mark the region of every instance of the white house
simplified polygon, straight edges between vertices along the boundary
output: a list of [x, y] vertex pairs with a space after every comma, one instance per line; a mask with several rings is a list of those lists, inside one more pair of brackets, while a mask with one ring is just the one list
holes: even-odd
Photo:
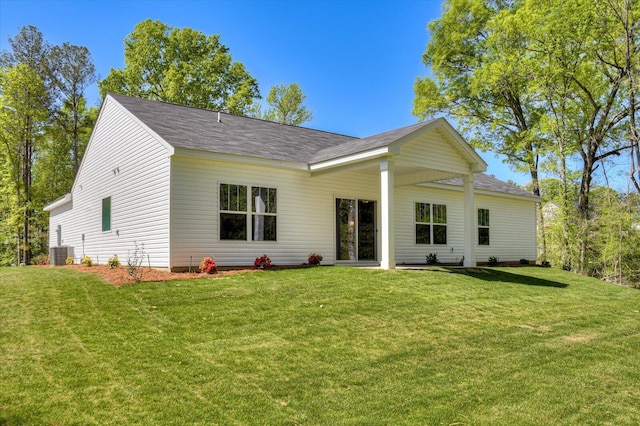
[[50, 247], [68, 250], [77, 257], [87, 255], [102, 264], [115, 253], [125, 260], [135, 243], [144, 243], [145, 263], [175, 270], [198, 265], [203, 257], [212, 255], [220, 266], [252, 265], [255, 258], [267, 253], [275, 264], [302, 264], [311, 252], [323, 255], [323, 264], [369, 264], [392, 270], [397, 264], [423, 264], [427, 255], [435, 252], [441, 262], [462, 262], [468, 267], [494, 256], [503, 261], [536, 260], [536, 204], [540, 198], [485, 174], [486, 163], [442, 117], [362, 139], [178, 105], [107, 94], [70, 193], [44, 207], [50, 214]]

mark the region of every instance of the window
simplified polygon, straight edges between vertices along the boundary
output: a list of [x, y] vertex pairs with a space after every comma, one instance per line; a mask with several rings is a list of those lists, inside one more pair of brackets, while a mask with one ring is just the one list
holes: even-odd
[[478, 245], [490, 245], [490, 240], [489, 236], [490, 234], [490, 230], [489, 209], [482, 209], [481, 207], [478, 211]]
[[276, 241], [276, 224], [277, 200], [276, 189], [272, 188], [258, 187], [252, 187], [252, 239], [255, 241]]
[[247, 187], [242, 185], [220, 184], [220, 240], [247, 240]]
[[416, 240], [416, 244], [447, 244], [447, 218], [446, 205], [433, 204], [427, 203], [415, 203]]
[[111, 231], [111, 196], [106, 198], [102, 199], [102, 232]]
[[259, 187], [249, 187], [244, 185], [220, 184], [220, 240], [232, 240], [247, 241], [249, 233], [247, 226], [249, 211], [249, 190], [251, 198], [250, 200], [251, 236], [252, 241], [276, 241], [277, 190], [273, 188]]

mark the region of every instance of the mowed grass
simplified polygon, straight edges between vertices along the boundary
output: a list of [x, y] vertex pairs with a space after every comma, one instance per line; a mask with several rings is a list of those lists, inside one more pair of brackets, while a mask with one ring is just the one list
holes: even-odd
[[141, 424], [324, 424], [400, 425], [405, 424], [485, 424], [489, 425], [530, 424], [640, 424], [640, 292], [555, 270], [538, 268], [493, 268], [468, 272], [448, 270], [390, 271], [324, 267], [191, 280], [140, 284], [116, 288], [92, 274], [56, 268], [0, 268], [0, 425]]

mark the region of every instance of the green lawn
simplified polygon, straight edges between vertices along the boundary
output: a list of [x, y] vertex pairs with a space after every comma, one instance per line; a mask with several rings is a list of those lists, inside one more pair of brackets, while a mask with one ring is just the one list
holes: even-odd
[[494, 268], [472, 273], [445, 270], [392, 272], [331, 267], [244, 274], [219, 278], [139, 284], [117, 288], [95, 276], [65, 268], [0, 268], [0, 425], [135, 424], [338, 424], [389, 425], [412, 424], [613, 424], [640, 424], [640, 292], [559, 271], [540, 268]]

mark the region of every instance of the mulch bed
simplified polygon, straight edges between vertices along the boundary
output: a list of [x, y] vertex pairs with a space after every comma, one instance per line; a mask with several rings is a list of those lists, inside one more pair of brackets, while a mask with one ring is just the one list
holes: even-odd
[[[237, 269], [220, 271], [216, 274], [211, 275], [195, 272], [171, 272], [164, 270], [143, 267], [142, 272], [141, 281], [147, 282], [152, 281], [161, 281], [195, 279], [228, 276], [243, 273], [249, 273], [258, 272], [261, 270], [247, 269]], [[126, 267], [111, 268], [106, 265], [96, 265], [89, 267], [82, 265], [65, 265], [63, 266], [53, 266], [57, 268], [66, 268], [73, 269], [85, 272], [95, 273], [101, 276], [108, 282], [117, 286], [134, 283], [134, 281], [129, 275]]]
[[[142, 272], [141, 281], [145, 282], [194, 279], [222, 277], [245, 273], [252, 273], [265, 271], [261, 269], [255, 269], [248, 267], [219, 267], [217, 274], [207, 274], [196, 272], [170, 272], [166, 270], [143, 267]], [[111, 268], [107, 265], [96, 265], [89, 267], [83, 265], [75, 264], [74, 265], [50, 266], [46, 267], [66, 268], [73, 269], [85, 272], [95, 273], [102, 276], [106, 281], [117, 286], [136, 283], [128, 274], [126, 265], [115, 268]], [[304, 263], [303, 265], [274, 265], [268, 270], [296, 269], [310, 267]]]

